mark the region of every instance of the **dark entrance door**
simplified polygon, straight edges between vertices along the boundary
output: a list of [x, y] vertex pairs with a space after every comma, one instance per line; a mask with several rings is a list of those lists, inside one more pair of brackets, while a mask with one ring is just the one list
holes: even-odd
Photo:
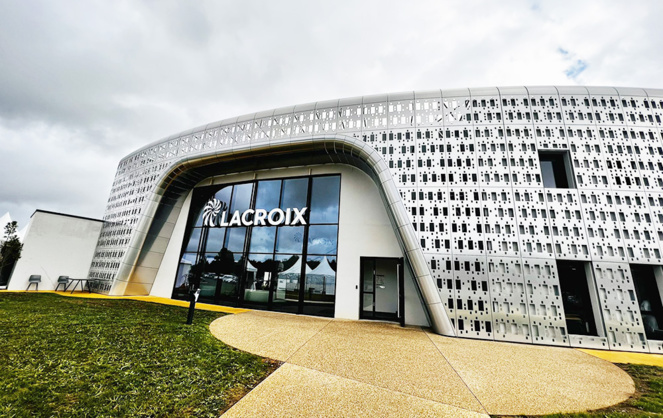
[[404, 325], [404, 307], [403, 258], [385, 258], [361, 257], [360, 297], [360, 318], [380, 320], [397, 321]]

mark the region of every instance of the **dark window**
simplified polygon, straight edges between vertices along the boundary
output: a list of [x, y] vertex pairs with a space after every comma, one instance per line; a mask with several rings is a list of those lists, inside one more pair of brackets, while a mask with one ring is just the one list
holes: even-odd
[[630, 265], [630, 267], [640, 308], [640, 311], [646, 335], [648, 339], [657, 340], [663, 340], [663, 329], [660, 328], [663, 326], [663, 307], [661, 301], [661, 295], [654, 272], [654, 267], [650, 265]]
[[558, 260], [557, 265], [567, 328], [569, 334], [598, 336], [590, 294], [589, 281], [586, 271], [589, 263], [573, 261]]
[[568, 151], [539, 151], [539, 156], [544, 187], [549, 188], [576, 188], [573, 179], [573, 174]]

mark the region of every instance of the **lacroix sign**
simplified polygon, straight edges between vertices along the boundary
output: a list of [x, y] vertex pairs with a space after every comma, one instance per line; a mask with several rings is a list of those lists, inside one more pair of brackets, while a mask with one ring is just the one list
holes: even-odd
[[243, 212], [237, 211], [229, 213], [227, 204], [215, 198], [211, 198], [206, 204], [203, 210], [203, 226], [212, 227], [243, 226], [285, 226], [306, 225], [305, 215], [308, 208], [290, 208], [284, 209], [276, 208], [269, 211], [262, 209], [248, 209]]

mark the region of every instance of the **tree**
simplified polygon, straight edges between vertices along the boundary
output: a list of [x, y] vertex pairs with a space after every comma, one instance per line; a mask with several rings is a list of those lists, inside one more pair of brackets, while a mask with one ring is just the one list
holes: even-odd
[[6, 223], [3, 241], [0, 245], [0, 285], [6, 285], [13, 270], [13, 268], [17, 260], [20, 259], [23, 246], [16, 234], [18, 227], [17, 221]]

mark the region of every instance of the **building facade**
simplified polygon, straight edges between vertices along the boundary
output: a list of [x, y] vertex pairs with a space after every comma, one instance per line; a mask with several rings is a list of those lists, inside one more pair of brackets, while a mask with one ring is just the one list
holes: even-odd
[[444, 335], [528, 343], [662, 353], [663, 349], [662, 259], [663, 223], [663, 90], [601, 87], [514, 87], [413, 92], [335, 100], [272, 110], [233, 118], [189, 130], [143, 147], [120, 161], [88, 277], [107, 280], [100, 290], [113, 294], [152, 294], [183, 298], [190, 284], [199, 282], [203, 301], [331, 317], [395, 320], [408, 324], [427, 325]]
[[[31, 290], [53, 290], [58, 288], [58, 280], [59, 276], [67, 276], [73, 279], [81, 279], [87, 276], [102, 227], [104, 223], [100, 220], [36, 209], [24, 230], [22, 254], [14, 266], [7, 288], [9, 290], [18, 291], [27, 290], [29, 283], [29, 277], [33, 275], [41, 276], [38, 286], [32, 285]], [[63, 286], [58, 289], [62, 290]]]

